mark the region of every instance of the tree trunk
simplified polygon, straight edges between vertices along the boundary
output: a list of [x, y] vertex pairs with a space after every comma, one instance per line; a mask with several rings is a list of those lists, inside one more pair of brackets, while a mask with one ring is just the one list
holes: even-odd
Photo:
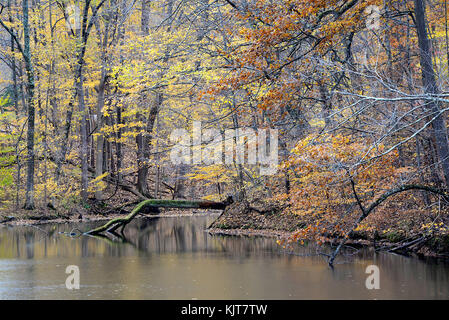
[[28, 120], [27, 143], [27, 154], [28, 152], [27, 166], [26, 201], [24, 208], [28, 210], [34, 209], [34, 167], [35, 163], [34, 144], [35, 122], [34, 92], [35, 85], [34, 82], [34, 76], [31, 59], [30, 44], [30, 31], [28, 17], [29, 19], [28, 6], [28, 0], [23, 0], [23, 17], [24, 39], [24, 57], [27, 76], [28, 81], [27, 85], [28, 93]]
[[150, 1], [148, 0], [142, 0], [141, 15], [141, 31], [142, 31], [144, 35], [148, 35], [149, 31], [149, 9]]
[[139, 192], [147, 196], [148, 194], [148, 176], [149, 168], [150, 148], [150, 144], [152, 140], [152, 134], [157, 114], [162, 103], [163, 98], [162, 94], [158, 93], [155, 98], [155, 100], [149, 112], [148, 116], [146, 120], [146, 125], [145, 132], [140, 134], [136, 138], [137, 146], [138, 148], [137, 153], [138, 175], [137, 187]]
[[[104, 171], [103, 163], [104, 161], [104, 137], [102, 132], [103, 124], [103, 110], [105, 103], [105, 96], [106, 74], [106, 54], [108, 39], [108, 26], [105, 27], [105, 33], [103, 41], [102, 60], [101, 73], [97, 99], [96, 129], [97, 135], [95, 161], [95, 172], [97, 178], [102, 175]], [[102, 191], [98, 190], [95, 194], [97, 200], [102, 200]]]
[[[420, 52], [420, 58], [423, 84], [427, 94], [434, 95], [438, 94], [439, 90], [436, 83], [436, 78], [432, 62], [432, 54], [430, 48], [430, 43], [427, 32], [427, 26], [425, 16], [425, 9], [423, 0], [414, 0], [415, 7], [416, 27], [418, 35], [418, 40]], [[446, 186], [449, 190], [449, 149], [446, 125], [443, 115], [439, 114], [440, 110], [438, 103], [432, 101], [427, 105], [433, 114], [433, 117], [436, 117], [432, 124], [433, 132], [436, 144], [439, 161], [443, 170]]]
[[80, 57], [78, 69], [76, 77], [76, 90], [78, 98], [78, 105], [81, 116], [80, 132], [81, 144], [80, 156], [81, 158], [81, 196], [83, 201], [87, 203], [88, 195], [88, 146], [87, 123], [87, 115], [85, 106], [84, 95], [83, 79], [82, 70], [82, 64], [85, 62]]
[[120, 125], [122, 122], [121, 110], [121, 106], [117, 106], [116, 108], [117, 118], [117, 124], [118, 128], [117, 133], [117, 138], [118, 142], [116, 144], [116, 151], [117, 163], [116, 167], [117, 173], [117, 180], [119, 184], [121, 181], [121, 177], [122, 157], [122, 145], [120, 141], [122, 136], [122, 127], [121, 129]]
[[70, 101], [68, 106], [67, 108], [64, 129], [64, 134], [62, 138], [59, 143], [60, 145], [60, 150], [57, 158], [56, 169], [55, 178], [56, 176], [56, 181], [58, 184], [62, 169], [62, 166], [65, 161], [68, 148], [69, 134], [70, 136], [71, 127], [73, 112], [73, 101]]

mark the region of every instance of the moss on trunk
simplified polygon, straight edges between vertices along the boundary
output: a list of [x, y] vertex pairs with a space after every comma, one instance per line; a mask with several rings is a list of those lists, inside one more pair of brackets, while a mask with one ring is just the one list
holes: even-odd
[[224, 210], [231, 201], [228, 200], [224, 202], [198, 201], [170, 200], [149, 199], [141, 202], [125, 217], [121, 218], [116, 218], [111, 220], [102, 226], [89, 231], [85, 233], [91, 235], [98, 234], [109, 231], [114, 231], [121, 226], [124, 228], [128, 223], [146, 207], [151, 206], [149, 207], [161, 208], [159, 207], [167, 208], [196, 209], [217, 209]]

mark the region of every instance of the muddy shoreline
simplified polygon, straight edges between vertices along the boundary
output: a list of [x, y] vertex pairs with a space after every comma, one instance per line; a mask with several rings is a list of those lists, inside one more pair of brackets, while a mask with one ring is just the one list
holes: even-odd
[[[403, 250], [392, 250], [394, 249], [403, 246], [405, 242], [396, 242], [396, 243], [385, 241], [378, 241], [376, 242], [371, 240], [357, 239], [347, 240], [345, 245], [361, 248], [370, 248], [377, 252], [387, 252], [420, 259], [426, 259], [428, 258], [442, 260], [449, 263], [449, 254], [442, 254], [434, 251], [432, 247], [427, 246], [424, 250], [405, 249]], [[211, 228], [206, 231], [213, 235], [249, 237], [261, 237], [274, 238], [278, 240], [287, 240], [295, 233], [293, 232], [268, 229], [227, 229]], [[337, 239], [329, 239], [323, 244], [328, 245], [332, 245], [335, 247], [338, 243]]]
[[268, 229], [228, 229], [210, 228], [205, 231], [213, 235], [235, 236], [256, 237], [263, 237], [281, 239], [286, 239], [292, 235], [292, 232], [276, 230]]

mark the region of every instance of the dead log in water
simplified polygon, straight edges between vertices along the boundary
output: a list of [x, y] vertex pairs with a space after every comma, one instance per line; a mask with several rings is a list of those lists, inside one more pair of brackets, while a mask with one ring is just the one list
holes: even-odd
[[112, 232], [116, 230], [120, 227], [122, 227], [122, 231], [127, 224], [131, 222], [133, 218], [139, 214], [143, 209], [148, 207], [159, 208], [166, 208], [189, 209], [207, 209], [224, 210], [226, 206], [232, 203], [232, 198], [230, 197], [224, 202], [200, 201], [172, 200], [149, 199], [141, 202], [125, 217], [121, 218], [115, 218], [111, 220], [102, 226], [89, 231], [85, 233], [91, 235], [100, 234], [104, 232]]

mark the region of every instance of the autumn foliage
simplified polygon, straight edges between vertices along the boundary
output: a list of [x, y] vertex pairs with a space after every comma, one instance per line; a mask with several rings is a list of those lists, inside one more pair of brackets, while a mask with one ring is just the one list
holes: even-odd
[[[265, 0], [175, 1], [130, 1], [124, 0], [88, 1], [37, 1], [30, 7], [28, 28], [24, 18], [24, 7], [9, 2], [2, 6], [0, 18], [6, 39], [0, 49], [9, 74], [1, 81], [0, 110], [0, 207], [11, 212], [23, 207], [23, 199], [34, 197], [36, 206], [48, 213], [48, 207], [71, 214], [78, 205], [87, 211], [90, 203], [126, 202], [132, 198], [202, 198], [223, 201], [230, 194], [249, 206], [256, 201], [273, 204], [301, 218], [303, 223], [291, 240], [339, 238], [357, 235], [366, 238], [394, 233], [404, 239], [431, 233], [446, 234], [448, 223], [446, 194], [449, 184], [449, 154], [447, 124], [449, 70], [448, 9], [445, 1], [315, 0], [269, 1]], [[186, 130], [185, 138], [192, 143], [191, 130], [194, 122], [203, 122], [202, 130], [215, 129], [220, 137], [227, 129], [247, 128], [279, 130], [279, 169], [273, 175], [261, 175], [258, 164], [193, 162], [174, 165], [170, 160], [171, 134], [176, 128]], [[67, 7], [80, 4], [79, 29], [68, 27]], [[402, 186], [410, 186], [388, 197], [365, 217], [364, 210], [391, 191]], [[25, 29], [29, 29], [30, 60], [23, 51]], [[28, 129], [30, 115], [36, 115], [35, 124]], [[34, 78], [28, 76], [27, 65], [33, 66]], [[247, 139], [246, 148], [261, 148]], [[33, 180], [26, 176], [34, 168]], [[194, 148], [204, 149], [204, 141]]]

